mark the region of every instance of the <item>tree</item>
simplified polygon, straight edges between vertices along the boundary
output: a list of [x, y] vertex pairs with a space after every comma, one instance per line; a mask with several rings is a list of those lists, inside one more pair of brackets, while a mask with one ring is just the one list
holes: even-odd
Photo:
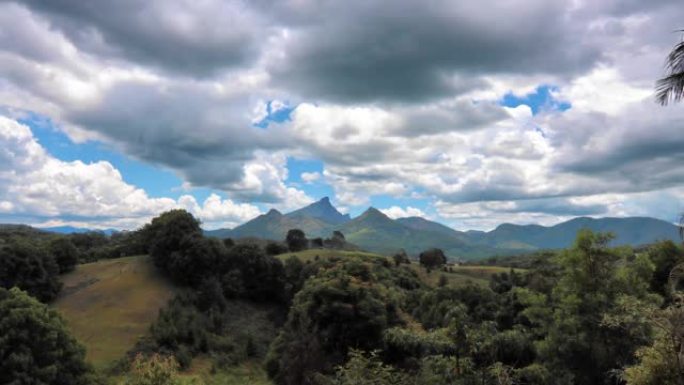
[[288, 250], [287, 246], [286, 246], [279, 242], [270, 242], [266, 245], [265, 250], [266, 254], [272, 256], [282, 254], [287, 252]]
[[79, 258], [79, 254], [78, 250], [68, 237], [60, 237], [51, 241], [48, 245], [49, 252], [52, 255], [59, 267], [59, 273], [65, 273], [74, 270]]
[[295, 252], [300, 251], [306, 249], [308, 242], [304, 232], [299, 229], [292, 229], [288, 231], [286, 238], [286, 242], [290, 251]]
[[143, 230], [149, 246], [149, 252], [155, 263], [159, 267], [166, 270], [170, 268], [171, 262], [173, 258], [173, 253], [182, 250], [183, 243], [188, 243], [187, 238], [199, 237], [203, 236], [199, 221], [185, 210], [178, 209], [168, 211], [153, 219], [150, 224], [146, 225]]
[[410, 264], [410, 260], [405, 250], [401, 249], [400, 251], [395, 254], [394, 253], [393, 259], [396, 266], [398, 266], [402, 264]]
[[46, 302], [55, 298], [61, 288], [61, 284], [58, 279], [59, 267], [53, 258], [45, 252], [43, 248], [38, 247], [24, 239], [16, 239], [0, 247], [0, 286], [8, 289], [16, 286], [42, 301]]
[[64, 322], [58, 313], [17, 288], [7, 290], [0, 288], [0, 383], [21, 385], [38, 384], [73, 385], [88, 384], [89, 367], [84, 363], [85, 351], [68, 332]]
[[382, 347], [382, 334], [385, 329], [399, 322], [397, 299], [402, 297], [391, 272], [383, 263], [385, 259], [365, 260], [351, 257], [340, 261], [306, 280], [303, 288], [295, 296], [286, 323], [277, 338], [272, 344], [266, 363], [268, 373], [277, 385], [308, 385], [316, 383], [314, 379], [316, 373], [331, 374], [335, 367], [343, 363], [350, 348], [372, 350]]
[[285, 285], [284, 278], [284, 270], [282, 262], [278, 259], [272, 256], [268, 256], [256, 245], [244, 244], [233, 247], [229, 252], [226, 262], [230, 268], [228, 275], [232, 274], [238, 277], [241, 285], [239, 295], [255, 301], [279, 301], [283, 299]]
[[684, 294], [678, 290], [679, 281], [684, 277], [684, 263], [673, 267], [668, 284], [669, 294], [673, 299], [673, 304], [664, 310], [657, 309], [647, 316], [657, 333], [652, 345], [643, 347], [637, 351], [636, 355], [639, 361], [636, 365], [626, 368], [625, 377], [630, 385], [648, 385], [669, 384], [684, 385]]
[[419, 257], [420, 264], [428, 268], [433, 268], [443, 266], [447, 261], [446, 257], [441, 249], [436, 248], [432, 248], [425, 251], [420, 254]]
[[324, 244], [323, 239], [319, 237], [318, 237], [311, 240], [311, 246], [315, 248], [322, 248]]
[[[598, 384], [614, 382], [618, 371], [633, 362], [636, 348], [648, 342], [649, 328], [646, 320], [640, 316], [641, 309], [649, 303], [659, 303], [647, 290], [655, 267], [645, 255], [630, 256], [631, 261], [617, 250], [606, 247], [613, 236], [603, 233], [595, 233], [587, 229], [579, 230], [573, 248], [562, 252], [557, 259], [563, 271], [551, 295], [551, 304], [540, 302], [535, 312], [540, 314], [549, 309], [553, 309], [545, 326], [545, 338], [537, 344], [539, 356], [558, 378], [572, 378], [575, 384]], [[531, 314], [531, 309], [525, 309], [526, 314]]]
[[678, 102], [684, 98], [684, 40], [673, 47], [666, 60], [666, 75], [657, 81], [656, 86], [656, 99], [659, 104], [666, 105], [671, 101]]

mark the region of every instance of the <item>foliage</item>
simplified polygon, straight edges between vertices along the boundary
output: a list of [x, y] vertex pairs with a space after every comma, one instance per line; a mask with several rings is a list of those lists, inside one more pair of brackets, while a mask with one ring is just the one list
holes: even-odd
[[268, 374], [279, 384], [312, 384], [317, 373], [330, 374], [335, 366], [343, 362], [350, 348], [369, 350], [380, 348], [382, 344], [382, 333], [387, 328], [400, 323], [398, 311], [405, 291], [399, 287], [389, 264], [385, 264], [386, 260], [378, 258], [354, 258], [340, 261], [307, 280], [303, 288], [295, 297], [289, 313], [287, 323], [271, 347], [267, 361]]
[[84, 362], [84, 349], [70, 336], [62, 319], [58, 314], [17, 288], [7, 290], [0, 288], [0, 383], [21, 385], [38, 384], [75, 385], [88, 383], [89, 368]]
[[0, 287], [8, 289], [16, 286], [42, 301], [46, 302], [55, 298], [62, 288], [57, 276], [60, 269], [54, 258], [46, 252], [43, 248], [32, 243], [28, 239], [17, 238], [6, 244], [0, 246]]
[[446, 264], [447, 260], [442, 250], [437, 248], [433, 248], [422, 252], [419, 256], [419, 260], [421, 265], [427, 268], [433, 268], [440, 267]]
[[656, 101], [662, 105], [667, 105], [670, 101], [679, 102], [684, 96], [684, 42], [680, 42], [675, 46], [667, 57], [666, 70], [666, 76], [658, 80], [656, 84]]
[[126, 381], [125, 385], [175, 385], [179, 384], [178, 373], [178, 365], [174, 358], [170, 356], [165, 357], [157, 354], [154, 354], [146, 358], [142, 354], [138, 354], [132, 362], [130, 372]]
[[[265, 252], [269, 255], [273, 256], [285, 253], [288, 251], [288, 247], [278, 242], [270, 242], [266, 245], [265, 250]], [[312, 239], [312, 243], [313, 245], [313, 241]]]
[[[649, 331], [646, 322], [623, 310], [623, 304], [631, 304], [631, 308], [640, 308], [639, 303], [655, 301], [646, 289], [654, 267], [643, 257], [630, 264], [625, 264], [625, 255], [621, 255], [618, 250], [608, 249], [606, 245], [610, 240], [610, 235], [583, 230], [579, 232], [573, 249], [563, 252], [557, 261], [564, 270], [549, 299], [553, 310], [544, 317], [537, 317], [542, 325], [544, 338], [538, 342], [538, 352], [543, 361], [558, 378], [584, 384], [598, 384], [614, 380], [616, 371], [633, 361], [633, 354], [637, 347], [648, 341]], [[542, 301], [536, 304], [548, 308], [549, 304]], [[542, 315], [547, 310], [539, 309], [535, 312]], [[534, 310], [529, 308], [528, 315]]]
[[411, 262], [409, 258], [404, 249], [401, 249], [401, 250], [393, 255], [393, 260], [395, 264], [395, 265], [399, 266], [401, 264], [410, 264]]
[[187, 211], [178, 209], [166, 212], [153, 219], [150, 224], [146, 225], [143, 230], [148, 246], [150, 255], [157, 266], [169, 272], [171, 271], [178, 253], [182, 252], [185, 248], [192, 245], [194, 239], [201, 237], [202, 233], [199, 222]]
[[52, 240], [48, 245], [49, 252], [55, 260], [59, 267], [59, 272], [62, 273], [73, 271], [79, 260], [79, 254], [78, 250], [68, 238], [64, 237], [60, 237]]
[[409, 384], [409, 377], [404, 373], [389, 365], [384, 365], [379, 356], [380, 351], [372, 351], [367, 354], [355, 349], [350, 350], [348, 360], [346, 364], [338, 367], [331, 385], [396, 385]]
[[290, 251], [295, 252], [300, 251], [306, 249], [307, 245], [308, 245], [308, 241], [303, 231], [299, 229], [292, 229], [287, 232], [286, 238], [286, 242]]

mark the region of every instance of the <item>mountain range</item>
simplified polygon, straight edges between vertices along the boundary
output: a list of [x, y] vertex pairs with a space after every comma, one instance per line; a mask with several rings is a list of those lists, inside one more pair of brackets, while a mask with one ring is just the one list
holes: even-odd
[[306, 207], [284, 214], [274, 209], [232, 229], [206, 230], [207, 235], [222, 238], [237, 238], [256, 237], [282, 241], [290, 229], [298, 228], [304, 231], [309, 238], [329, 237], [334, 230], [342, 231], [348, 241], [368, 251], [385, 254], [390, 254], [402, 249], [413, 256], [430, 247], [440, 247], [450, 258], [463, 259], [475, 259], [498, 255], [511, 255], [543, 249], [557, 249], [571, 246], [579, 229], [588, 228], [594, 231], [613, 232], [616, 236], [611, 245], [641, 245], [665, 239], [679, 241], [678, 227], [668, 222], [653, 218], [643, 217], [611, 218], [596, 218], [580, 217], [551, 226], [503, 224], [491, 231], [458, 231], [442, 224], [419, 217], [391, 219], [373, 206], [355, 218], [340, 213], [326, 197]]

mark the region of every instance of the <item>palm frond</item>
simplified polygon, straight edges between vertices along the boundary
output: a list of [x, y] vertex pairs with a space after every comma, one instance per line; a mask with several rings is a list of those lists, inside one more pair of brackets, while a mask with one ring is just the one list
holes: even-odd
[[662, 105], [666, 105], [670, 102], [678, 102], [684, 98], [684, 40], [673, 48], [666, 60], [665, 68], [668, 75], [658, 80], [656, 84], [656, 101]]
[[656, 92], [655, 96], [658, 103], [662, 105], [667, 105], [670, 101], [678, 102], [684, 98], [684, 72], [669, 75], [661, 79], [656, 82]]
[[684, 40], [675, 46], [672, 50], [668, 56], [666, 60], [666, 70], [671, 74], [684, 72]]

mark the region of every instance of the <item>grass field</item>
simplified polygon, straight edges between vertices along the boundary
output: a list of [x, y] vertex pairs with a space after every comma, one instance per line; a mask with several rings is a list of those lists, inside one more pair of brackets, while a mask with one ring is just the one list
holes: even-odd
[[[490, 277], [501, 272], [508, 272], [510, 268], [494, 266], [452, 266], [452, 272], [445, 272], [441, 270], [437, 270], [427, 273], [425, 269], [421, 267], [417, 261], [412, 261], [410, 268], [416, 272], [421, 280], [430, 286], [437, 286], [441, 275], [445, 275], [450, 285], [462, 285], [470, 283], [481, 285], [488, 285]], [[350, 251], [327, 249], [311, 249], [298, 252], [290, 252], [279, 255], [275, 257], [283, 261], [294, 255], [304, 262], [314, 260], [316, 256], [323, 259], [331, 257], [342, 257], [365, 256], [384, 257], [377, 254], [358, 251]]]
[[317, 255], [319, 258], [338, 257], [367, 256], [382, 257], [380, 255], [372, 253], [357, 251], [351, 251], [328, 249], [309, 249], [304, 251], [296, 252], [289, 252], [275, 256], [282, 261], [284, 261], [291, 256], [296, 255], [301, 261], [305, 262], [310, 260], [314, 260]]
[[96, 367], [102, 367], [122, 357], [126, 351], [133, 347], [139, 337], [146, 333], [150, 324], [156, 320], [159, 311], [174, 294], [173, 286], [160, 275], [146, 256], [136, 256], [95, 262], [77, 266], [76, 270], [62, 277], [64, 284], [61, 295], [53, 304], [67, 321], [70, 331], [87, 349], [86, 359]]
[[414, 261], [409, 267], [416, 272], [419, 278], [429, 286], [434, 287], [438, 286], [441, 275], [442, 276], [446, 277], [448, 284], [456, 286], [471, 284], [473, 284], [485, 286], [489, 284], [489, 278], [476, 277], [458, 272], [445, 272], [436, 268], [429, 273], [424, 268]]
[[[509, 267], [477, 265], [464, 265], [462, 266], [453, 266], [452, 270], [456, 273], [474, 278], [484, 279], [489, 280], [493, 275], [503, 273], [509, 273], [511, 269]], [[524, 272], [524, 269], [513, 269], [518, 273]]]

